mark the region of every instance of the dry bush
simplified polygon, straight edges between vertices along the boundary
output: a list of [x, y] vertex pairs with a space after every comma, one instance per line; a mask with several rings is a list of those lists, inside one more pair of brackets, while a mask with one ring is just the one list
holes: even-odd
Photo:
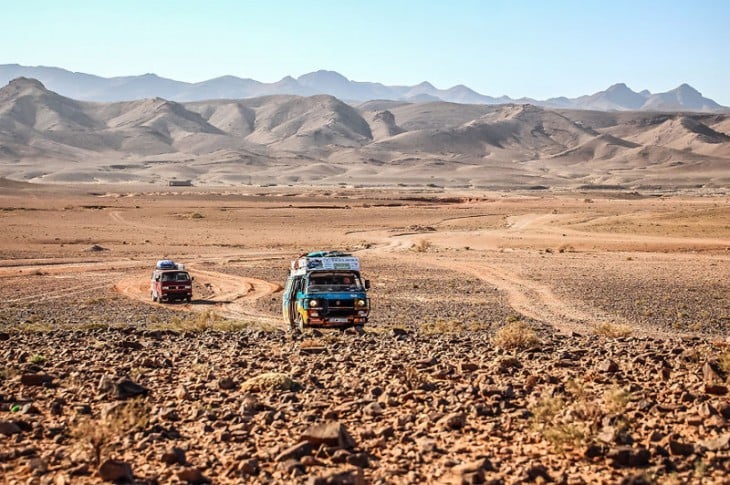
[[31, 364], [41, 365], [45, 363], [46, 362], [46, 358], [41, 354], [34, 354], [30, 359]]
[[624, 325], [615, 324], [607, 322], [597, 324], [594, 328], [594, 333], [595, 335], [613, 338], [627, 337], [631, 335], [633, 331], [631, 327]]
[[721, 370], [726, 374], [730, 374], [730, 351], [725, 351], [719, 355], [718, 359], [718, 363]]
[[433, 384], [428, 376], [412, 366], [405, 366], [403, 369], [403, 383], [409, 390], [427, 390], [433, 388]]
[[552, 397], [547, 396], [541, 399], [529, 408], [532, 413], [532, 427], [548, 441], [562, 451], [567, 448], [578, 448], [586, 443], [588, 432], [588, 426], [585, 422], [576, 419], [576, 415], [570, 411], [570, 407], [560, 396]]
[[72, 424], [70, 428], [70, 436], [78, 441], [82, 446], [91, 451], [93, 464], [97, 466], [106, 458], [112, 449], [115, 442], [124, 436], [145, 430], [150, 423], [150, 409], [146, 402], [141, 399], [137, 399], [115, 405], [108, 409], [99, 420], [89, 417], [85, 417]]
[[432, 243], [429, 241], [425, 239], [420, 239], [420, 240], [413, 244], [411, 248], [412, 249], [417, 252], [422, 253], [426, 252], [432, 247]]
[[461, 322], [451, 320], [439, 319], [434, 321], [422, 322], [418, 328], [419, 332], [428, 335], [435, 335], [459, 333], [465, 328]]
[[622, 433], [630, 433], [631, 424], [626, 417], [626, 411], [633, 396], [629, 392], [617, 386], [602, 390], [586, 388], [585, 383], [571, 378], [565, 384], [565, 395], [545, 395], [528, 407], [532, 415], [532, 429], [537, 432], [546, 440], [562, 451], [581, 448], [597, 440], [596, 433], [600, 432], [601, 424], [607, 416], [611, 416], [613, 425]]
[[533, 347], [539, 344], [540, 342], [534, 329], [524, 322], [517, 320], [509, 323], [496, 332], [492, 340], [495, 346], [508, 350], [521, 350]]
[[625, 412], [632, 397], [631, 393], [619, 387], [614, 387], [605, 391], [604, 396], [605, 410], [610, 413], [620, 415]]
[[558, 247], [558, 252], [561, 253], [572, 253], [576, 252], [574, 247], [572, 245], [568, 244], [563, 244]]
[[300, 344], [300, 348], [304, 349], [315, 348], [319, 348], [324, 346], [327, 344], [322, 340], [320, 340], [311, 338], [307, 338], [303, 340], [302, 340]]
[[240, 391], [245, 392], [285, 391], [298, 391], [301, 387], [298, 383], [294, 381], [286, 374], [272, 372], [270, 373], [265, 373], [247, 380], [241, 386]]
[[203, 332], [208, 330], [221, 331], [238, 331], [246, 329], [253, 329], [267, 331], [273, 331], [277, 329], [274, 325], [264, 323], [230, 320], [222, 317], [211, 310], [198, 313], [193, 313], [180, 317], [175, 317], [166, 321], [153, 321], [149, 327], [152, 330], [170, 330], [194, 332]]

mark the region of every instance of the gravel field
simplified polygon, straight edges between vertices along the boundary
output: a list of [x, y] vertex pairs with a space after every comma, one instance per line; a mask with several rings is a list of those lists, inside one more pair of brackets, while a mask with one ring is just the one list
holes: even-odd
[[[130, 187], [45, 189], [8, 183], [0, 196], [0, 266], [0, 484], [139, 483], [305, 483], [310, 484], [515, 483], [727, 483], [730, 472], [730, 313], [728, 197], [678, 196], [655, 198], [599, 194], [480, 194], [392, 193], [380, 190], [304, 191], [270, 188], [254, 195], [192, 189], [188, 192], [131, 192]], [[308, 329], [302, 335], [289, 333], [281, 317], [281, 293], [290, 260], [306, 250], [346, 248], [361, 257], [363, 276], [371, 280], [372, 315], [364, 332]], [[184, 264], [194, 278], [192, 303], [152, 303], [148, 275], [155, 260], [168, 257]]]

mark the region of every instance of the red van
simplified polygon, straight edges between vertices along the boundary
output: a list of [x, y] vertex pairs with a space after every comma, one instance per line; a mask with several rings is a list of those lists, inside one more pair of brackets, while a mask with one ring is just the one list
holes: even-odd
[[[159, 261], [156, 268], [152, 273], [150, 287], [150, 292], [152, 300], [161, 303], [165, 300], [169, 301], [176, 300], [185, 300], [189, 303], [192, 299], [192, 285], [193, 279], [183, 266], [178, 264], [160, 264]], [[163, 262], [167, 263], [168, 259]]]

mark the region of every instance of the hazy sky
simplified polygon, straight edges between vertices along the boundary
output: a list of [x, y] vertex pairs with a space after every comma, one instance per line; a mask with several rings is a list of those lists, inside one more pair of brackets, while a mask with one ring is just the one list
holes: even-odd
[[335, 70], [352, 80], [411, 85], [427, 80], [440, 89], [463, 83], [482, 93], [497, 96], [545, 98], [562, 95], [573, 97], [602, 90], [614, 83], [623, 82], [636, 91], [664, 92], [685, 82], [724, 105], [730, 106], [730, 0], [592, 0], [572, 1], [548, 0], [352, 1], [162, 1], [66, 0], [62, 1], [3, 2], [0, 35], [0, 64], [45, 65], [105, 76], [153, 73], [178, 80], [195, 82], [227, 74], [268, 82], [321, 69]]

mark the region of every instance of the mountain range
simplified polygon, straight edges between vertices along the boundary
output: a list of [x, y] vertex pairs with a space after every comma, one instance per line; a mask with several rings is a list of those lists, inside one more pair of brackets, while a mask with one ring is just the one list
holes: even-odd
[[171, 180], [190, 180], [197, 185], [270, 185], [313, 184], [317, 185], [438, 186], [483, 188], [604, 186], [641, 187], [730, 187], [730, 114], [551, 109], [527, 104], [461, 104], [439, 101], [426, 103], [380, 100], [351, 104], [329, 95], [300, 96], [275, 95], [244, 99], [177, 102], [158, 97], [106, 103], [74, 100], [48, 89], [38, 80], [19, 77], [0, 89], [0, 177], [42, 183], [141, 183], [164, 184]]
[[219, 99], [241, 99], [272, 95], [290, 95], [307, 96], [327, 94], [350, 103], [381, 99], [414, 102], [444, 101], [465, 104], [494, 104], [517, 103], [553, 108], [613, 111], [637, 110], [648, 111], [675, 111], [722, 112], [730, 110], [707, 98], [686, 83], [664, 93], [635, 92], [622, 83], [612, 85], [607, 90], [575, 98], [560, 97], [543, 100], [528, 98], [512, 99], [506, 96], [494, 97], [481, 94], [461, 84], [447, 89], [439, 89], [427, 82], [412, 86], [388, 86], [380, 83], [352, 81], [334, 71], [319, 70], [295, 78], [288, 76], [274, 83], [267, 83], [231, 76], [224, 76], [196, 83], [188, 83], [160, 77], [154, 74], [106, 78], [89, 74], [73, 72], [55, 67], [33, 67], [14, 64], [0, 65], [0, 85], [4, 85], [14, 78], [23, 77], [38, 79], [51, 90], [77, 100], [109, 102], [159, 97], [175, 101], [197, 101]]

